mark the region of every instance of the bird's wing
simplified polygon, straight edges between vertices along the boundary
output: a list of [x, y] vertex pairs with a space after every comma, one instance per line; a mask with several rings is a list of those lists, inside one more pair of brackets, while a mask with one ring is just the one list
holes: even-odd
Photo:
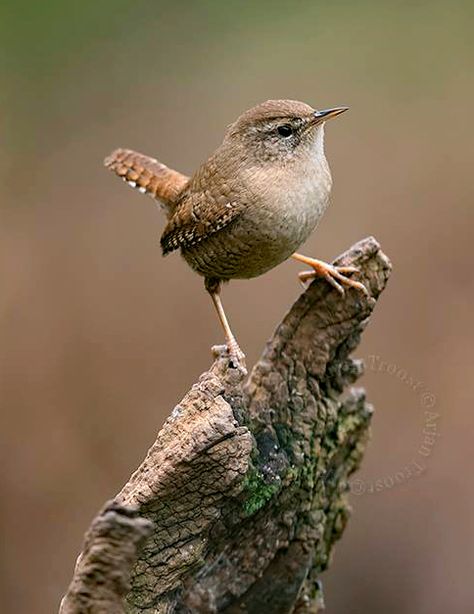
[[164, 231], [161, 238], [161, 245], [164, 255], [179, 248], [186, 249], [202, 241], [225, 227], [239, 216], [243, 208], [242, 204], [227, 198], [223, 194], [214, 199], [208, 192], [190, 193], [184, 195], [183, 199], [179, 202]]
[[170, 213], [178, 196], [188, 182], [189, 178], [152, 158], [134, 151], [126, 149], [116, 149], [104, 161], [105, 167], [114, 172], [132, 187], [136, 188], [142, 193], [146, 193], [161, 202]]

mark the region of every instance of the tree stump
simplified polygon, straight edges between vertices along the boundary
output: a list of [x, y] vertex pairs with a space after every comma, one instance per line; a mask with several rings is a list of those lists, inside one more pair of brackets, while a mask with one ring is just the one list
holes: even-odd
[[315, 280], [294, 304], [276, 330], [247, 380], [245, 366], [230, 363], [225, 347], [215, 348], [215, 362], [171, 412], [145, 459], [112, 503], [107, 504], [90, 528], [70, 586], [61, 604], [60, 614], [128, 612], [132, 614], [247, 613], [279, 614], [317, 612], [323, 607], [319, 576], [328, 566], [333, 545], [341, 535], [349, 517], [348, 478], [360, 465], [368, 435], [372, 411], [363, 390], [350, 387], [363, 372], [362, 362], [349, 358], [389, 277], [391, 265], [374, 238], [366, 238], [336, 260], [335, 264], [357, 266], [369, 296], [350, 288], [343, 297], [323, 280]]

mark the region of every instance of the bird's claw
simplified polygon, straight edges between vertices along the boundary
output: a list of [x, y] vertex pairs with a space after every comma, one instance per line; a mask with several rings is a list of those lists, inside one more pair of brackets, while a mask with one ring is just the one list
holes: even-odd
[[214, 359], [221, 359], [223, 358], [228, 359], [230, 368], [234, 368], [243, 367], [245, 370], [245, 355], [237, 344], [232, 344], [227, 343], [224, 345], [214, 345], [211, 349]]
[[235, 340], [227, 343], [227, 347], [229, 358], [230, 366], [234, 368], [241, 364], [245, 365], [245, 355]]
[[360, 282], [346, 276], [349, 275], [360, 273], [358, 268], [351, 266], [336, 266], [316, 261], [313, 270], [300, 272], [297, 276], [306, 288], [307, 282], [321, 276], [342, 295], [346, 294], [344, 286], [354, 288], [362, 292], [369, 297], [368, 289]]

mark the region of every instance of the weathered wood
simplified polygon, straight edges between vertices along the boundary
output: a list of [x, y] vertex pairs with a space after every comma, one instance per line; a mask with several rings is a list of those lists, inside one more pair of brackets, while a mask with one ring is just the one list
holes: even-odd
[[[141, 550], [131, 572], [131, 585], [125, 610], [133, 614], [270, 612], [274, 614], [317, 612], [323, 601], [318, 576], [328, 566], [332, 547], [342, 533], [348, 518], [348, 476], [358, 468], [365, 446], [372, 412], [362, 390], [349, 388], [362, 373], [362, 363], [349, 357], [356, 345], [390, 273], [390, 264], [374, 238], [365, 239], [354, 246], [335, 263], [358, 266], [369, 296], [350, 288], [343, 298], [323, 280], [314, 281], [293, 306], [273, 335], [247, 381], [244, 365], [232, 369], [224, 348], [216, 349], [216, 359], [210, 370], [202, 375], [167, 420], [142, 464], [115, 499], [121, 510], [131, 508], [154, 525]], [[94, 603], [94, 580], [84, 572], [90, 567], [94, 539], [100, 541], [93, 524], [61, 610], [62, 614], [120, 612], [124, 581], [131, 569], [131, 554], [140, 540], [128, 533], [123, 538], [132, 545], [119, 570], [113, 566], [103, 568], [101, 578], [112, 568], [121, 579], [115, 609], [101, 609], [101, 583]], [[85, 608], [76, 597], [83, 582], [90, 602]], [[100, 539], [107, 540], [107, 532]]]
[[130, 507], [126, 508], [113, 501], [107, 503], [94, 520], [86, 535], [83, 550], [77, 562], [73, 578], [59, 610], [64, 614], [92, 613], [97, 614], [119, 614], [124, 612], [124, 600], [130, 589], [130, 579], [132, 568], [137, 558], [137, 549], [151, 532], [153, 527], [151, 522], [138, 516], [137, 510]]

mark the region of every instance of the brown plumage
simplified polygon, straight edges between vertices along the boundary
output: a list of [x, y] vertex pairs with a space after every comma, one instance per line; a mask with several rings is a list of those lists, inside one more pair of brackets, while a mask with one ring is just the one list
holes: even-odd
[[327, 206], [331, 185], [331, 178], [323, 147], [324, 122], [344, 111], [346, 107], [317, 111], [302, 102], [286, 100], [268, 101], [245, 112], [228, 129], [221, 145], [190, 179], [147, 156], [128, 150], [118, 149], [105, 160], [105, 165], [132, 186], [154, 197], [165, 209], [168, 221], [161, 238], [163, 254], [179, 249], [190, 266], [205, 278], [205, 284], [212, 297], [225, 332], [230, 354], [236, 359], [243, 356], [231, 331], [221, 304], [219, 292], [221, 283], [236, 278], [248, 278], [260, 275], [291, 256], [311, 266], [313, 270], [300, 275], [303, 280], [318, 276], [324, 277], [340, 292], [344, 292], [343, 285], [365, 291], [361, 284], [345, 276], [356, 271], [351, 268], [340, 269], [294, 252], [306, 239], [317, 224]]
[[114, 172], [132, 187], [136, 188], [142, 193], [146, 193], [158, 200], [168, 209], [173, 207], [177, 197], [189, 180], [186, 176], [169, 168], [155, 159], [128, 149], [117, 149], [104, 160], [104, 166]]

